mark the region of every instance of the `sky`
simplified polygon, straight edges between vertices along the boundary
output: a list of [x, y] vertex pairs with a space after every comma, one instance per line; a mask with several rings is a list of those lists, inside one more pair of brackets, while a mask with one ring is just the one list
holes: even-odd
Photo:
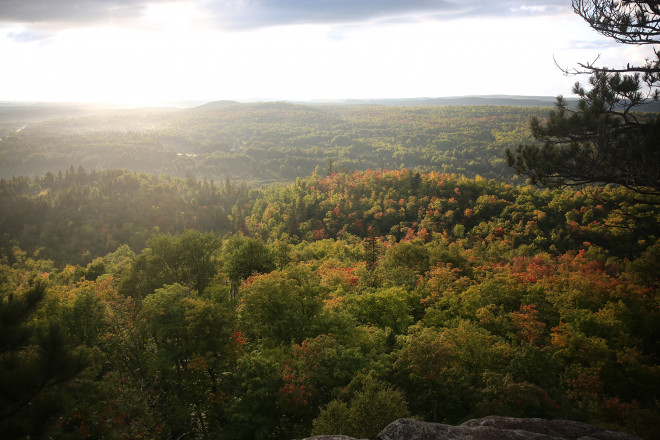
[[568, 67], [600, 57], [599, 62], [610, 67], [645, 59], [644, 47], [624, 46], [596, 33], [573, 11], [569, 0], [97, 0], [0, 0], [0, 101], [64, 102], [99, 102], [130, 106], [155, 105], [194, 101], [235, 100], [239, 101], [410, 98], [485, 95], [570, 96], [572, 84], [587, 77], [566, 77], [557, 66]]

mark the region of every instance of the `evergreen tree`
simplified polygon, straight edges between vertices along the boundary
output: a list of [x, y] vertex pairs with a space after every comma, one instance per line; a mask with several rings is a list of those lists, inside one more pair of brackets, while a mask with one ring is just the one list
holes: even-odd
[[34, 314], [44, 297], [46, 287], [44, 282], [35, 282], [31, 288], [23, 294], [11, 293], [0, 298], [0, 389], [0, 431], [4, 439], [19, 438], [43, 435], [51, 428], [49, 421], [62, 410], [66, 396], [63, 385], [76, 376], [85, 366], [83, 355], [69, 346], [63, 327], [52, 321], [40, 322], [34, 320]]
[[[578, 64], [579, 68], [563, 70], [568, 75], [591, 73], [589, 91], [577, 82], [572, 91], [580, 97], [576, 109], [560, 96], [557, 100], [556, 108], [543, 123], [535, 116], [531, 122], [532, 133], [538, 143], [518, 146], [516, 150], [507, 150], [508, 164], [535, 183], [547, 186], [595, 184], [616, 184], [630, 189], [646, 202], [660, 203], [660, 119], [657, 115], [636, 113], [645, 109], [644, 105], [660, 99], [660, 52], [653, 46], [655, 58], [647, 60], [643, 65], [627, 65], [621, 68], [598, 67], [594, 62]], [[654, 46], [660, 43], [660, 7], [653, 1], [573, 0], [573, 8], [593, 29], [622, 43]]]

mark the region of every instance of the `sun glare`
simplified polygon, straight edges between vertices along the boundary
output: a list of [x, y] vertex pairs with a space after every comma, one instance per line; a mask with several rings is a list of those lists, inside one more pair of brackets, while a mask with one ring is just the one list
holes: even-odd
[[173, 2], [165, 3], [149, 4], [146, 9], [143, 24], [147, 27], [152, 27], [175, 31], [183, 31], [199, 29], [205, 20], [205, 16], [192, 2]]
[[[593, 37], [577, 17], [524, 20], [453, 20], [442, 22], [426, 20], [385, 23], [375, 26], [325, 24], [278, 26], [242, 31], [213, 28], [211, 20], [191, 2], [150, 3], [142, 15], [129, 26], [73, 28], [61, 31], [44, 40], [18, 40], [14, 37], [24, 32], [18, 28], [0, 28], [0, 53], [11, 62], [0, 71], [0, 98], [7, 100], [59, 100], [112, 103], [131, 106], [160, 104], [188, 100], [288, 100], [441, 96], [485, 94], [547, 94], [568, 93], [575, 79], [563, 77], [554, 64], [553, 55], [563, 67], [593, 57], [593, 47], [578, 45], [575, 40], [594, 43]], [[601, 60], [616, 66], [622, 49], [604, 45]], [[546, 38], [559, 26], [577, 30], [566, 33], [566, 38]], [[626, 53], [629, 60], [641, 55]], [[633, 47], [627, 51], [642, 51]]]

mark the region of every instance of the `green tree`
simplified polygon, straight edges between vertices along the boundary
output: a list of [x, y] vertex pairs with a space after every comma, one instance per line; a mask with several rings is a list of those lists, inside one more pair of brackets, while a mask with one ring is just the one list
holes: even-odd
[[257, 273], [267, 273], [271, 271], [275, 268], [275, 257], [272, 251], [259, 239], [235, 235], [227, 240], [224, 245], [223, 250], [224, 264], [223, 269], [230, 281], [233, 296], [237, 293], [240, 282]]
[[314, 332], [323, 304], [322, 290], [318, 276], [308, 267], [304, 265], [290, 266], [281, 271], [276, 271], [254, 277], [243, 287], [238, 310], [239, 326], [251, 340], [261, 340], [269, 345], [299, 343], [308, 336], [315, 336]]
[[413, 322], [413, 306], [419, 303], [420, 298], [408, 292], [405, 288], [399, 287], [393, 287], [389, 288], [379, 288], [372, 292], [363, 292], [347, 296], [344, 301], [347, 311], [353, 315], [359, 323], [367, 325], [374, 325], [384, 329], [389, 328], [396, 334], [401, 334], [406, 332], [408, 328]]
[[234, 387], [232, 398], [228, 404], [227, 412], [229, 423], [227, 430], [227, 438], [239, 440], [246, 439], [264, 440], [271, 439], [285, 439], [290, 437], [283, 435], [285, 424], [277, 403], [279, 392], [283, 384], [277, 362], [259, 351], [253, 351], [240, 358], [238, 361], [233, 381]]
[[497, 373], [487, 372], [484, 376], [485, 386], [483, 392], [485, 401], [478, 405], [480, 411], [485, 415], [502, 415], [512, 417], [530, 417], [555, 418], [559, 408], [556, 401], [551, 398], [546, 390], [532, 383], [526, 382], [517, 382], [509, 375], [503, 376]]
[[159, 406], [173, 438], [192, 432], [203, 438], [216, 438], [221, 427], [220, 418], [221, 409], [216, 404], [221, 394], [221, 377], [233, 364], [235, 355], [233, 338], [234, 324], [233, 312], [221, 305], [200, 297], [181, 285], [175, 284], [157, 290], [143, 300], [143, 312], [147, 317], [148, 328], [151, 332], [156, 357], [154, 375], [160, 385]]
[[53, 417], [61, 411], [66, 398], [65, 384], [81, 372], [86, 364], [83, 354], [69, 345], [64, 328], [56, 322], [47, 320], [34, 321], [34, 313], [42, 300], [46, 289], [45, 283], [37, 281], [26, 292], [5, 294], [0, 297], [0, 388], [0, 431], [5, 439], [22, 438], [42, 435], [48, 431]]
[[359, 438], [375, 439], [381, 430], [397, 419], [410, 416], [403, 393], [387, 383], [374, 378], [369, 375], [358, 374], [351, 382], [344, 393], [343, 400], [342, 398], [331, 401], [320, 413], [313, 423], [312, 435], [318, 435], [343, 434]]
[[122, 281], [121, 292], [142, 299], [164, 285], [177, 283], [185, 286], [200, 293], [209, 285], [210, 281], [217, 271], [217, 266], [214, 257], [219, 248], [219, 242], [213, 234], [203, 234], [194, 230], [188, 230], [179, 235], [161, 234], [152, 237], [147, 243], [148, 248], [138, 257], [134, 261], [128, 276]]
[[388, 248], [385, 252], [378, 266], [378, 270], [381, 274], [384, 286], [404, 286], [411, 290], [415, 288], [420, 279], [430, 268], [430, 257], [429, 252], [420, 240], [400, 242]]

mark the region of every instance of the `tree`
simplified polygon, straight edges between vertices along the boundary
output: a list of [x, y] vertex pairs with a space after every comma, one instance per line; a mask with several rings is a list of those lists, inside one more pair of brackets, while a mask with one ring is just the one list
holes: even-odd
[[243, 331], [250, 340], [262, 340], [266, 345], [275, 346], [282, 344], [300, 343], [306, 337], [315, 336], [314, 331], [318, 321], [318, 316], [322, 309], [323, 292], [318, 277], [309, 267], [302, 265], [292, 265], [282, 270], [260, 275], [250, 278], [242, 288], [238, 310], [239, 329]]
[[221, 424], [219, 418], [222, 380], [234, 362], [235, 344], [233, 339], [234, 319], [233, 312], [228, 310], [222, 305], [201, 297], [182, 285], [174, 284], [158, 289], [142, 301], [142, 307], [153, 342], [152, 350], [155, 355], [155, 381], [160, 387], [158, 406], [167, 415], [164, 419], [172, 437], [179, 438], [194, 431], [200, 438], [216, 438]]
[[82, 352], [71, 347], [63, 327], [58, 322], [47, 320], [34, 320], [34, 314], [44, 297], [46, 286], [44, 282], [36, 281], [26, 293], [0, 295], [0, 332], [2, 336], [0, 344], [0, 430], [3, 434], [3, 438], [28, 438], [45, 434], [50, 429], [49, 421], [61, 411], [66, 397], [65, 385], [85, 368], [86, 362]]
[[343, 391], [343, 400], [335, 399], [322, 409], [313, 423], [312, 435], [345, 434], [359, 438], [374, 438], [390, 423], [397, 419], [410, 416], [405, 398], [402, 392], [386, 382], [381, 381], [369, 375], [357, 374], [348, 386]]
[[359, 294], [349, 295], [345, 300], [345, 307], [361, 324], [370, 325], [374, 325], [381, 328], [390, 328], [394, 333], [399, 334], [405, 333], [408, 328], [413, 322], [413, 306], [415, 302], [419, 304], [419, 298], [409, 293], [403, 287], [393, 287], [389, 288], [381, 288], [371, 292], [360, 292]]
[[228, 405], [227, 413], [229, 424], [224, 437], [231, 440], [247, 439], [264, 440], [287, 438], [292, 438], [282, 434], [286, 423], [282, 418], [281, 412], [277, 404], [277, 399], [283, 384], [276, 360], [259, 350], [255, 350], [238, 359], [236, 370], [233, 376], [234, 389]]
[[123, 282], [121, 288], [122, 292], [137, 298], [143, 298], [164, 285], [178, 283], [196, 291], [201, 294], [217, 271], [214, 256], [219, 247], [219, 243], [213, 234], [203, 234], [194, 230], [188, 230], [180, 235], [160, 234], [154, 236], [147, 241], [148, 248], [133, 262], [130, 272]]
[[[580, 97], [575, 109], [562, 96], [558, 97], [555, 110], [550, 112], [547, 120], [542, 122], [536, 117], [532, 118], [531, 131], [538, 143], [518, 146], [515, 151], [507, 150], [508, 163], [533, 183], [554, 187], [589, 184], [614, 184], [630, 189], [642, 200], [660, 205], [660, 117], [654, 114], [639, 114], [645, 109], [644, 105], [660, 99], [660, 52], [654, 47], [655, 59], [649, 59], [642, 65], [628, 64], [621, 68], [610, 68], [596, 65], [598, 58], [593, 62], [581, 63], [575, 69], [562, 69], [566, 75], [591, 74], [589, 81], [591, 88], [587, 90], [577, 82], [572, 91]], [[660, 8], [656, 1], [624, 0], [573, 0], [574, 11], [588, 22], [594, 30], [624, 44], [653, 45], [660, 43]]]
[[275, 257], [271, 249], [258, 239], [235, 235], [225, 242], [223, 250], [224, 258], [224, 271], [231, 283], [232, 296], [236, 294], [240, 282], [257, 273], [267, 273], [271, 271], [275, 268]]
[[400, 242], [388, 248], [385, 252], [382, 258], [378, 269], [384, 280], [383, 284], [387, 287], [399, 286], [404, 286], [413, 291], [420, 277], [428, 271], [430, 266], [430, 257], [429, 252], [420, 240]]
[[654, 44], [660, 42], [660, 22], [658, 18], [660, 14], [660, 5], [655, 0], [625, 0], [621, 1], [603, 0], [573, 0], [574, 11], [581, 17], [587, 21], [592, 28], [603, 35], [614, 38], [618, 42], [629, 44]]

